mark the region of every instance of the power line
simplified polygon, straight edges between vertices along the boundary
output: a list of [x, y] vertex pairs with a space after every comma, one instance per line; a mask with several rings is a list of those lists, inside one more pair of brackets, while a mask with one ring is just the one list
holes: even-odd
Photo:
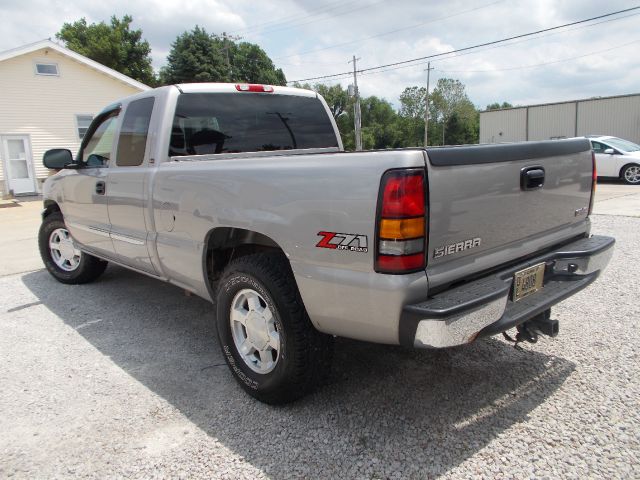
[[640, 39], [602, 50], [594, 51], [579, 56], [569, 57], [547, 62], [522, 66], [492, 69], [478, 70], [445, 70], [435, 69], [442, 73], [483, 73], [519, 70], [549, 65], [582, 58], [598, 54], [607, 52], [628, 46], [634, 44], [639, 43]]
[[[568, 57], [552, 61], [529, 65], [514, 67], [480, 70], [451, 70], [431, 69], [442, 73], [487, 73], [505, 71], [521, 70], [560, 63], [566, 62], [599, 54], [623, 48], [633, 44], [640, 43], [640, 39], [634, 41], [614, 46], [606, 49], [594, 51], [585, 54], [572, 57]], [[390, 70], [384, 70], [361, 74], [364, 75], [373, 75], [386, 72]], [[335, 81], [339, 79], [334, 79], [330, 79], [320, 83], [324, 83], [328, 81]], [[341, 77], [340, 79], [342, 79], [351, 77], [351, 72], [349, 76]], [[411, 65], [412, 68], [417, 65]]]
[[[448, 70], [434, 69], [437, 71], [443, 73], [464, 73], [462, 72], [470, 73], [474, 72], [479, 73], [486, 73], [495, 71], [510, 70], [514, 70], [530, 68], [563, 62], [581, 58], [613, 50], [627, 46], [634, 43], [640, 42], [640, 40], [634, 40], [636, 41], [615, 46], [606, 50], [596, 51], [574, 57], [570, 57], [559, 60], [556, 60], [527, 66], [517, 67], [511, 67], [503, 69], [479, 70]], [[423, 62], [423, 63], [400, 67], [397, 67], [385, 70], [376, 71], [364, 73], [361, 75], [374, 75], [402, 68], [413, 67], [426, 64], [428, 62]]]
[[[530, 37], [521, 39], [505, 44], [501, 44], [490, 46], [485, 48], [452, 55], [451, 57], [440, 60], [440, 62], [445, 62], [469, 55], [473, 55], [495, 49], [509, 47], [525, 42], [573, 32], [586, 28], [590, 28], [596, 26], [606, 23], [622, 20], [640, 15], [640, 13], [634, 13], [616, 18], [604, 20], [587, 25], [582, 25], [562, 31], [544, 34], [532, 38]], [[366, 73], [362, 75], [372, 75], [407, 68], [412, 68], [426, 64], [429, 62], [424, 61], [416, 63]], [[317, 64], [326, 65], [336, 65], [342, 62], [309, 62], [290, 64], [278, 62], [281, 65], [297, 66]], [[316, 83], [325, 83], [344, 79], [350, 77], [350, 73], [342, 76], [319, 81]]]
[[[488, 47], [481, 50], [471, 51], [453, 55], [451, 57], [440, 60], [440, 62], [444, 62], [456, 59], [460, 57], [482, 53], [494, 49], [510, 47], [524, 42], [546, 38], [557, 35], [573, 32], [581, 29], [593, 27], [605, 23], [622, 20], [632, 17], [640, 15], [640, 13], [634, 13], [622, 17], [604, 20], [587, 25], [583, 25], [563, 31], [546, 34], [531, 38], [526, 38], [511, 42], [507, 44], [500, 44]], [[410, 67], [423, 65], [427, 62], [421, 62], [407, 66]], [[393, 68], [382, 71], [389, 71], [394, 70]], [[395, 69], [404, 68], [406, 67], [398, 67]]]
[[[478, 48], [497, 44], [534, 35], [588, 22], [640, 9], [640, 5], [630, 8], [621, 10], [577, 21], [531, 32], [475, 45], [440, 53], [392, 63], [363, 69], [359, 70], [360, 73], [417, 62], [417, 61], [430, 59]], [[336, 77], [343, 76], [352, 72], [342, 72], [334, 74], [326, 75], [290, 81], [289, 83], [331, 78]]]
[[370, 8], [375, 5], [386, 2], [386, 0], [379, 0], [375, 2], [364, 6], [357, 7], [330, 15], [325, 18], [312, 20], [302, 23], [295, 24], [288, 26], [284, 26], [280, 28], [271, 29], [263, 32], [268, 34], [292, 28], [296, 28], [332, 18], [345, 15], [353, 12], [367, 8]]
[[[592, 27], [609, 22], [622, 20], [631, 17], [640, 15], [639, 13], [632, 14], [617, 18], [605, 20], [588, 25], [580, 26], [566, 31], [553, 33], [533, 38], [527, 38], [506, 44], [500, 44], [488, 47], [481, 50], [470, 51], [454, 55], [448, 58], [439, 61], [444, 62], [456, 59], [463, 56], [472, 55], [485, 52], [489, 50], [508, 47], [528, 41], [544, 38], [555, 35], [568, 33], [579, 29]], [[393, 67], [386, 69], [363, 73], [362, 75], [373, 75], [387, 72], [407, 68], [412, 68], [427, 64], [426, 60], [421, 62], [405, 65]]]
[[321, 48], [301, 52], [289, 55], [273, 58], [276, 60], [323, 51], [362, 42], [368, 40], [396, 33], [403, 31], [417, 28], [438, 21], [444, 20], [475, 11], [486, 8], [505, 1], [506, 0], [498, 0], [493, 2], [477, 7], [441, 17], [409, 26], [396, 29], [378, 34], [347, 42], [332, 45]]
[[[385, 2], [387, 0], [379, 0], [373, 3], [353, 8], [332, 14], [328, 15], [326, 18], [316, 19], [301, 23], [294, 23], [290, 25], [276, 26], [273, 28], [268, 28], [260, 33], [267, 34], [298, 27], [308, 25], [317, 22], [344, 15], [360, 10], [367, 8], [370, 8], [374, 5], [380, 4]], [[301, 20], [305, 18], [312, 18], [318, 15], [310, 15], [307, 17], [302, 17]], [[343, 7], [344, 5], [340, 6]]]
[[296, 14], [287, 16], [261, 23], [248, 26], [244, 28], [233, 31], [230, 33], [246, 33], [259, 30], [263, 28], [270, 28], [276, 25], [295, 21], [307, 18], [324, 13], [333, 9], [335, 4], [339, 8], [355, 3], [357, 3], [357, 0], [346, 2], [339, 0], [331, 2], [322, 6], [308, 11], [304, 14]]

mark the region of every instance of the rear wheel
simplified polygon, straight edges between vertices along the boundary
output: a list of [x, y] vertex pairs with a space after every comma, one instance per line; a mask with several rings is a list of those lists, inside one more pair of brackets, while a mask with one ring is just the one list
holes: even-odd
[[235, 378], [245, 391], [260, 401], [271, 404], [287, 403], [302, 397], [321, 384], [328, 374], [333, 350], [333, 338], [317, 331], [313, 326], [304, 308], [289, 265], [282, 253], [259, 253], [241, 257], [231, 262], [227, 267], [220, 282], [217, 297], [217, 331], [223, 354]]
[[630, 164], [622, 168], [621, 175], [622, 179], [625, 183], [635, 185], [640, 184], [640, 165]]
[[71, 284], [78, 284], [91, 282], [101, 275], [107, 267], [107, 262], [85, 253], [80, 250], [71, 236], [64, 222], [61, 212], [54, 212], [47, 216], [40, 227], [38, 240], [41, 257], [49, 273], [62, 283]]

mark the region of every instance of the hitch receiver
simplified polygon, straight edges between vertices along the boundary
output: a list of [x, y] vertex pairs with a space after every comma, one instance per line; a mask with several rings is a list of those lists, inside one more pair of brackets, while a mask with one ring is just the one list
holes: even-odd
[[531, 319], [526, 323], [530, 325], [530, 327], [547, 336], [552, 337], [556, 337], [559, 332], [559, 320], [550, 319], [551, 309], [547, 309], [547, 310], [536, 316]]

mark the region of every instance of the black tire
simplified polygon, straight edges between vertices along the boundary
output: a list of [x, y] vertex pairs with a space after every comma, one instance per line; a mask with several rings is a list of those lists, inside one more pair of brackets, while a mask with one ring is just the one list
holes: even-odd
[[[632, 185], [640, 185], [640, 177], [637, 175], [640, 170], [640, 165], [636, 164], [630, 164], [625, 166], [621, 169], [620, 176], [621, 180], [627, 184]], [[635, 175], [628, 175], [631, 171], [635, 172]], [[633, 180], [627, 177], [631, 177], [636, 178]]]
[[67, 229], [61, 212], [54, 212], [45, 217], [40, 227], [39, 231], [38, 240], [41, 257], [49, 273], [61, 283], [70, 284], [79, 284], [88, 283], [99, 277], [104, 271], [109, 263], [81, 251], [79, 263], [76, 268], [71, 271], [65, 270], [57, 265], [53, 258], [49, 243], [52, 233], [58, 229]]
[[[278, 252], [253, 254], [237, 258], [227, 266], [220, 281], [217, 296], [217, 332], [223, 354], [235, 378], [245, 391], [258, 400], [270, 404], [282, 404], [296, 400], [309, 393], [324, 382], [328, 376], [333, 354], [333, 337], [319, 332], [314, 328], [304, 307], [289, 264], [283, 254]], [[265, 373], [259, 373], [251, 369], [242, 357], [234, 341], [230, 319], [232, 302], [241, 290], [251, 289], [261, 296], [272, 313], [280, 340], [279, 353], [272, 371]]]

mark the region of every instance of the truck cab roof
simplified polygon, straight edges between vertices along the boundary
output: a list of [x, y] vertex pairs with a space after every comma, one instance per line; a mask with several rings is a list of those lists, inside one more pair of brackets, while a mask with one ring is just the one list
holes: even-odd
[[243, 91], [239, 89], [242, 86], [262, 86], [267, 87], [270, 91], [258, 92], [259, 93], [272, 94], [291, 95], [309, 97], [317, 97], [316, 92], [310, 90], [298, 88], [257, 84], [239, 83], [186, 83], [173, 85], [183, 93], [233, 93], [244, 94], [257, 92]]

